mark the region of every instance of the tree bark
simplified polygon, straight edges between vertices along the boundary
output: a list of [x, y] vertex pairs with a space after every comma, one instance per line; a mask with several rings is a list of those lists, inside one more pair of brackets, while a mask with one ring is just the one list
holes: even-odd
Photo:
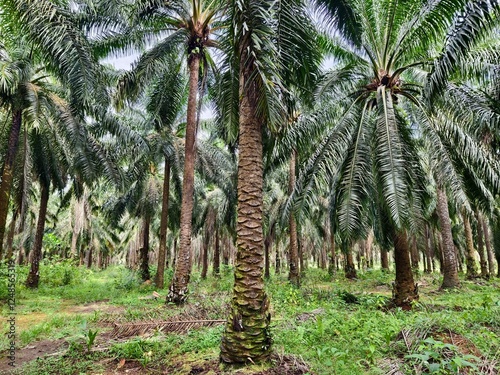
[[456, 254], [452, 236], [450, 218], [448, 208], [448, 202], [446, 194], [442, 189], [438, 188], [437, 191], [438, 200], [437, 205], [437, 211], [441, 228], [442, 244], [443, 277], [443, 282], [441, 286], [442, 289], [453, 288], [460, 286], [457, 269], [457, 256]]
[[6, 250], [6, 254], [5, 259], [11, 259], [13, 255], [13, 241], [15, 233], [15, 230], [17, 219], [18, 218], [20, 209], [16, 209], [13, 214], [9, 229], [9, 231], [7, 237]]
[[188, 286], [192, 267], [191, 244], [192, 219], [194, 187], [194, 171], [196, 151], [196, 126], [198, 82], [199, 78], [200, 58], [199, 54], [192, 52], [189, 58], [188, 64], [189, 68], [189, 93], [187, 111], [186, 133], [185, 140], [185, 156], [183, 176], [182, 195], [180, 226], [180, 244], [174, 274], [167, 298], [167, 302], [172, 302], [179, 306], [186, 302], [188, 294]]
[[432, 256], [430, 244], [429, 226], [425, 223], [425, 255], [426, 267], [425, 272], [427, 273], [431, 273], [432, 271]]
[[342, 245], [346, 247], [344, 249], [344, 253], [346, 257], [345, 266], [345, 277], [349, 279], [356, 279], [357, 275], [351, 247], [350, 245], [346, 245], [348, 246]]
[[[295, 286], [300, 286], [299, 261], [299, 254], [297, 236], [297, 227], [293, 211], [290, 212], [289, 225], [290, 236], [289, 265], [289, 274], [288, 278], [291, 284]], [[291, 156], [289, 166], [289, 194], [292, 194], [293, 190], [295, 186], [296, 174], [296, 152], [297, 151], [293, 150]]]
[[7, 154], [6, 154], [2, 171], [2, 177], [0, 183], [0, 260], [3, 256], [3, 244], [7, 219], [11, 188], [13, 179], [13, 166], [17, 152], [22, 121], [22, 110], [14, 110], [13, 112], [11, 129], [7, 146]]
[[162, 289], [164, 288], [164, 274], [166, 262], [167, 233], [168, 221], [169, 190], [170, 176], [170, 164], [166, 156], [165, 158], [164, 173], [162, 200], [162, 205], [160, 223], [159, 246], [158, 257], [157, 272], [155, 278], [155, 284], [157, 288]]
[[419, 297], [418, 292], [418, 287], [414, 282], [413, 274], [411, 266], [410, 253], [407, 234], [403, 231], [399, 231], [394, 234], [394, 253], [396, 276], [393, 292], [393, 302], [395, 306], [400, 307], [404, 310], [411, 310], [413, 301], [418, 301]]
[[41, 186], [41, 198], [38, 218], [35, 237], [31, 260], [31, 264], [30, 271], [27, 278], [26, 283], [27, 288], [37, 288], [39, 284], [39, 263], [41, 259], [42, 255], [42, 247], [45, 224], [48, 203], [49, 197], [49, 187], [42, 183]]
[[210, 230], [206, 227], [203, 239], [202, 252], [202, 266], [201, 277], [202, 279], [206, 279], [208, 271], [208, 254], [209, 250], [210, 234]]
[[237, 251], [235, 263], [233, 297], [230, 311], [221, 342], [221, 361], [228, 363], [240, 363], [257, 362], [268, 358], [271, 350], [269, 300], [265, 293], [263, 276], [264, 256], [264, 247], [262, 221], [263, 199], [262, 130], [257, 107], [258, 88], [254, 77], [256, 73], [254, 65], [249, 60], [246, 42], [240, 46], [240, 75], [239, 90], [240, 96], [238, 182], [237, 233]]
[[475, 251], [474, 247], [472, 230], [469, 219], [466, 214], [465, 210], [462, 210], [462, 216], [464, 223], [464, 228], [466, 243], [466, 249], [465, 253], [466, 259], [466, 279], [475, 279], [478, 275], [477, 271], [477, 267], [475, 259]]
[[147, 215], [143, 218], [142, 239], [142, 244], [140, 248], [140, 262], [141, 260], [140, 268], [140, 272], [142, 281], [146, 281], [150, 279], [149, 262], [149, 242], [150, 222], [151, 218]]

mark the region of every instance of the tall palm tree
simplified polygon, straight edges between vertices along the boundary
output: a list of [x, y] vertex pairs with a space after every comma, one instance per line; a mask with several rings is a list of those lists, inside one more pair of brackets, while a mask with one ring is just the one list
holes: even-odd
[[[439, 182], [447, 185], [455, 200], [461, 204], [468, 204], [461, 176], [461, 166], [456, 165], [457, 154], [471, 162], [466, 167], [481, 170], [480, 176], [488, 180], [489, 186], [499, 186], [498, 173], [490, 159], [459, 125], [451, 122], [440, 123], [428, 107], [424, 92], [437, 96], [434, 82], [441, 81], [435, 77], [437, 69], [426, 79], [433, 53], [443, 47], [443, 42], [451, 25], [462, 26], [453, 20], [457, 12], [475, 7], [477, 2], [449, 1], [417, 1], [409, 2], [387, 1], [346, 0], [340, 3], [330, 2], [334, 6], [340, 4], [347, 6], [348, 12], [344, 8], [335, 10], [336, 22], [351, 24], [351, 28], [339, 28], [343, 38], [335, 38], [331, 48], [338, 63], [335, 69], [327, 75], [321, 96], [344, 109], [333, 125], [323, 136], [323, 140], [300, 179], [305, 183], [317, 175], [332, 181], [332, 188], [337, 191], [336, 214], [339, 229], [347, 239], [355, 239], [365, 232], [371, 197], [377, 197], [376, 212], [383, 220], [383, 235], [395, 248], [396, 278], [393, 303], [409, 310], [412, 301], [419, 298], [413, 278], [409, 254], [408, 230], [414, 230], [420, 226], [425, 179], [418, 150], [421, 143], [432, 160], [440, 160], [434, 172]], [[459, 140], [449, 136], [458, 132], [474, 150], [473, 154], [460, 146]], [[330, 125], [332, 120], [318, 113], [318, 120]], [[482, 25], [482, 19], [474, 18], [475, 26]], [[438, 65], [451, 67], [453, 61]], [[455, 40], [455, 35], [450, 35], [448, 40]], [[432, 83], [434, 88], [423, 89]], [[359, 32], [350, 33], [353, 28]]]

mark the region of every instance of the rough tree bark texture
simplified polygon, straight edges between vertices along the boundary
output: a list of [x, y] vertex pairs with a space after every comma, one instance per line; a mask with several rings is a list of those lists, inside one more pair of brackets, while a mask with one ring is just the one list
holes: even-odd
[[387, 271], [389, 271], [389, 266], [388, 251], [385, 249], [381, 248], [381, 269]]
[[253, 64], [249, 64], [246, 47], [241, 46], [240, 81], [239, 157], [238, 164], [237, 251], [235, 263], [235, 281], [230, 312], [221, 343], [221, 361], [228, 363], [244, 363], [260, 361], [268, 358], [271, 349], [269, 302], [264, 289], [263, 273], [264, 259], [264, 247], [262, 221], [263, 197], [262, 130], [257, 114], [257, 89], [255, 82], [247, 83], [247, 79], [253, 76], [254, 72]]
[[171, 302], [180, 305], [186, 302], [188, 294], [188, 287], [192, 265], [191, 243], [192, 220], [194, 185], [194, 170], [196, 150], [196, 109], [200, 62], [200, 56], [197, 54], [192, 54], [189, 59], [189, 93], [187, 111], [186, 133], [185, 140], [185, 156], [183, 176], [180, 228], [180, 244], [176, 262], [174, 274], [167, 298], [167, 302]]
[[462, 212], [462, 216], [464, 224], [464, 228], [466, 243], [466, 250], [465, 254], [466, 258], [466, 279], [472, 279], [478, 277], [477, 268], [475, 257], [475, 251], [474, 247], [472, 230], [469, 219], [466, 214], [464, 210]]
[[458, 287], [460, 285], [457, 268], [457, 256], [456, 254], [452, 236], [450, 218], [448, 208], [448, 203], [446, 194], [442, 189], [438, 188], [437, 191], [438, 200], [437, 205], [437, 211], [441, 228], [442, 244], [443, 277], [443, 282], [441, 286], [442, 289]]
[[17, 110], [13, 111], [12, 122], [7, 148], [7, 152], [5, 157], [0, 185], [0, 260], [3, 256], [3, 243], [5, 232], [8, 210], [11, 189], [13, 177], [13, 167], [18, 147], [22, 120], [22, 110]]
[[344, 269], [345, 273], [345, 277], [349, 279], [356, 279], [357, 277], [354, 260], [353, 257], [352, 249], [350, 245], [349, 245], [344, 249], [344, 253], [346, 257], [345, 265]]
[[[295, 217], [291, 211], [289, 221], [290, 240], [289, 261], [289, 280], [293, 285], [298, 286], [300, 285], [299, 264], [299, 256], [297, 236], [297, 227]], [[289, 166], [289, 194], [292, 194], [296, 181], [296, 153], [294, 149], [291, 155]]]
[[165, 157], [164, 174], [162, 197], [162, 203], [160, 223], [159, 246], [158, 258], [157, 271], [155, 278], [155, 284], [158, 288], [163, 289], [164, 285], [164, 276], [166, 257], [167, 236], [168, 218], [169, 191], [170, 175], [170, 165], [169, 161]]
[[429, 234], [429, 227], [426, 223], [425, 228], [425, 240], [424, 238], [425, 246], [425, 273], [431, 273], [432, 271], [432, 258], [431, 249], [429, 241], [430, 241]]
[[403, 231], [395, 232], [394, 239], [394, 253], [396, 276], [393, 292], [393, 302], [395, 306], [400, 307], [404, 310], [411, 310], [413, 301], [418, 301], [419, 297], [418, 292], [418, 288], [414, 281], [410, 258], [410, 252], [407, 234]]
[[26, 282], [26, 286], [30, 288], [37, 288], [39, 283], [39, 263], [41, 259], [42, 253], [42, 243], [45, 225], [45, 222], [49, 197], [49, 187], [44, 184], [41, 184], [41, 198], [38, 218], [34, 243], [31, 260], [31, 267]]
[[330, 235], [330, 259], [328, 269], [328, 271], [330, 275], [334, 275], [336, 272], [336, 259], [335, 240], [335, 236], [332, 232]]

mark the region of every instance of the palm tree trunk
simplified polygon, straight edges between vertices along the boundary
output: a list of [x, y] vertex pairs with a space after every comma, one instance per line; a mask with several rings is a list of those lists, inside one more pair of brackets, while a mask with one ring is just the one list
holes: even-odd
[[484, 240], [482, 216], [480, 212], [476, 209], [477, 229], [477, 243], [478, 247], [477, 250], [479, 254], [480, 259], [481, 277], [487, 279], [489, 278], [487, 258], [485, 251]]
[[404, 310], [411, 310], [413, 301], [418, 301], [419, 297], [418, 292], [418, 288], [414, 281], [410, 258], [410, 252], [407, 234], [403, 230], [394, 234], [394, 253], [396, 276], [393, 292], [393, 302], [395, 306], [400, 307]]
[[150, 279], [149, 264], [149, 240], [150, 222], [150, 218], [148, 214], [143, 218], [142, 239], [142, 244], [140, 248], [140, 262], [141, 260], [140, 268], [140, 272], [142, 281], [146, 281]]
[[254, 80], [247, 83], [247, 79], [252, 80], [255, 73], [255, 67], [246, 60], [249, 58], [246, 46], [247, 41], [240, 46], [240, 73], [239, 90], [240, 96], [238, 181], [237, 232], [237, 250], [234, 273], [235, 277], [232, 302], [230, 311], [221, 343], [221, 361], [228, 363], [242, 363], [255, 362], [267, 359], [271, 349], [269, 302], [264, 289], [263, 271], [264, 261], [264, 247], [262, 222], [263, 200], [262, 130], [257, 108], [258, 88]]
[[[289, 276], [288, 278], [292, 285], [298, 286], [300, 285], [299, 264], [299, 259], [297, 235], [297, 227], [293, 211], [290, 212], [289, 225], [290, 234], [289, 269]], [[291, 155], [289, 166], [289, 194], [292, 194], [295, 185], [296, 175], [296, 151], [294, 150]]]
[[213, 271], [213, 275], [217, 277], [221, 276], [220, 275], [220, 241], [219, 230], [216, 224], [215, 229], [215, 245], [214, 250]]
[[330, 235], [330, 259], [328, 269], [328, 273], [333, 276], [336, 272], [336, 259], [335, 240], [335, 236], [333, 232], [333, 230]]
[[186, 302], [188, 294], [188, 287], [192, 265], [191, 246], [192, 219], [194, 186], [194, 171], [196, 151], [196, 108], [200, 62], [200, 56], [193, 51], [190, 55], [188, 63], [189, 69], [189, 91], [187, 111], [186, 133], [185, 140], [185, 156], [183, 176], [182, 195], [180, 226], [180, 244], [173, 278], [166, 301], [180, 305]]
[[492, 232], [493, 244], [494, 252], [497, 263], [497, 277], [499, 277], [500, 279], [500, 220], [498, 217], [493, 223], [492, 228]]
[[487, 254], [488, 262], [488, 267], [489, 275], [493, 277], [495, 274], [494, 256], [493, 251], [490, 240], [490, 234], [489, 230], [488, 219], [483, 217], [482, 220], [484, 239]]
[[343, 244], [342, 246], [344, 247], [343, 251], [346, 258], [345, 261], [344, 269], [345, 273], [345, 277], [349, 279], [356, 279], [357, 275], [353, 256], [352, 249], [350, 244]]
[[459, 287], [460, 283], [458, 278], [457, 265], [457, 258], [452, 236], [450, 218], [448, 210], [448, 203], [446, 194], [442, 189], [438, 188], [437, 191], [438, 200], [437, 205], [437, 211], [441, 228], [442, 244], [443, 276], [443, 282], [441, 286], [442, 289]]
[[425, 272], [427, 273], [431, 273], [432, 271], [432, 256], [431, 249], [429, 241], [430, 241], [429, 231], [429, 227], [426, 223], [425, 226], [425, 261], [426, 267]]
[[381, 269], [384, 271], [389, 271], [389, 264], [388, 253], [387, 249], [381, 248]]
[[49, 186], [42, 183], [41, 186], [41, 198], [38, 218], [35, 237], [33, 251], [31, 259], [31, 267], [26, 282], [26, 286], [30, 288], [37, 288], [39, 283], [39, 263], [41, 259], [42, 253], [42, 244], [43, 238], [48, 204], [49, 196]]
[[269, 280], [270, 276], [270, 249], [272, 241], [271, 238], [271, 233], [269, 232], [266, 237], [264, 242], [265, 256], [264, 278]]
[[13, 167], [18, 147], [20, 133], [22, 121], [22, 110], [16, 110], [13, 112], [12, 123], [7, 148], [7, 152], [2, 171], [2, 176], [0, 184], [0, 259], [2, 259], [3, 253], [3, 243], [7, 218], [10, 195], [13, 177]]
[[167, 237], [168, 215], [169, 193], [170, 171], [170, 164], [167, 158], [165, 156], [164, 175], [162, 198], [162, 206], [160, 222], [159, 247], [158, 257], [157, 272], [155, 278], [155, 284], [157, 288], [163, 289], [164, 285], [164, 276], [166, 256]]
[[202, 248], [202, 266], [201, 277], [202, 279], [206, 279], [208, 271], [208, 256], [209, 248], [210, 234], [208, 229], [205, 229]]
[[13, 241], [15, 233], [15, 230], [17, 219], [19, 215], [20, 210], [19, 208], [14, 211], [11, 221], [8, 234], [7, 237], [6, 250], [6, 254], [5, 258], [7, 259], [11, 259], [13, 255]]
[[466, 241], [466, 250], [465, 254], [466, 258], [466, 279], [473, 279], [478, 276], [477, 272], [477, 268], [475, 258], [475, 252], [473, 240], [473, 236], [471, 227], [469, 219], [466, 214], [465, 210], [462, 210], [462, 216], [464, 223], [464, 229]]

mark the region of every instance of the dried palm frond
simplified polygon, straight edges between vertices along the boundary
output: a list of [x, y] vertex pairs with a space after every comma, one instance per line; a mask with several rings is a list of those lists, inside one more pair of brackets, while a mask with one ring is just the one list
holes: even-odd
[[111, 336], [115, 338], [119, 338], [144, 335], [152, 331], [156, 331], [166, 333], [184, 333], [194, 328], [211, 327], [224, 324], [227, 320], [190, 320], [186, 321], [168, 321], [146, 322], [118, 324], [115, 323], [112, 331]]

